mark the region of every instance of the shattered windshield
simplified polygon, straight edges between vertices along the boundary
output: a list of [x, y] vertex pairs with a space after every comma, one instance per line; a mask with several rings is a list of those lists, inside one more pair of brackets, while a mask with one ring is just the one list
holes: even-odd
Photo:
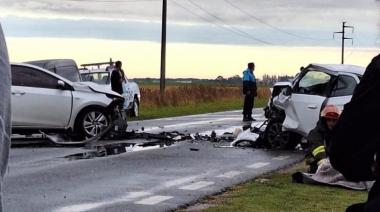
[[331, 75], [327, 74], [327, 73], [315, 70], [311, 70], [304, 75], [299, 82], [298, 88], [298, 92], [300, 93], [307, 94], [319, 95], [323, 95], [324, 92], [331, 78]]

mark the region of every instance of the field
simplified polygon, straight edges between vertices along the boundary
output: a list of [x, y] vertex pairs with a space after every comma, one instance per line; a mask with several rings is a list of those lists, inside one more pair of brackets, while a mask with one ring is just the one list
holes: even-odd
[[[191, 85], [169, 86], [165, 89], [165, 96], [163, 100], [160, 96], [159, 87], [150, 85], [144, 86], [144, 85], [140, 88], [141, 92], [141, 102], [140, 115], [139, 119], [144, 119], [194, 114], [212, 112], [231, 110], [242, 109], [244, 96], [240, 87], [207, 85]], [[255, 99], [255, 107], [263, 107], [266, 103], [270, 95], [270, 90], [266, 87], [258, 87], [258, 95]]]

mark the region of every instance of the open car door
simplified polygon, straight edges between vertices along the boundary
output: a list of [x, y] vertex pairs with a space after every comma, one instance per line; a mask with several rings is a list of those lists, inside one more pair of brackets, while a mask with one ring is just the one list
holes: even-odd
[[327, 97], [331, 88], [332, 81], [334, 80], [334, 76], [327, 72], [322, 70], [318, 70], [318, 68], [309, 67], [300, 77], [293, 88], [292, 94], [289, 99], [289, 103], [285, 108], [286, 117], [283, 126], [286, 131], [290, 131], [295, 132], [301, 135], [306, 136], [309, 132], [309, 131], [315, 127], [320, 115], [321, 108]]

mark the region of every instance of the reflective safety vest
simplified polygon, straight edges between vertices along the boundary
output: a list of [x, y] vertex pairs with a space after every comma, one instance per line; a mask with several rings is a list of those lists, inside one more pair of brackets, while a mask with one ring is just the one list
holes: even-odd
[[311, 150], [311, 152], [310, 153], [306, 155], [306, 164], [311, 166], [310, 167], [311, 172], [315, 172], [318, 167], [326, 158], [327, 157], [324, 145], [320, 145]]

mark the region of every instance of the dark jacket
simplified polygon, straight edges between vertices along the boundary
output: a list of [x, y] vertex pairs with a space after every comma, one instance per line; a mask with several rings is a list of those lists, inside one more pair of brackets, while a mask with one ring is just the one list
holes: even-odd
[[380, 118], [380, 55], [377, 55], [368, 66], [362, 78], [360, 83], [356, 88], [350, 102], [345, 105], [339, 121], [334, 130], [329, 150], [330, 161], [334, 168], [341, 172], [348, 180], [355, 181], [362, 181], [373, 180], [374, 178], [371, 168], [374, 163], [374, 156], [376, 152], [379, 152], [380, 138], [379, 124]]
[[306, 160], [306, 164], [310, 166], [309, 172], [314, 173], [315, 173], [318, 167], [318, 166], [323, 159], [327, 158], [328, 152], [328, 148], [327, 148], [330, 142], [331, 138], [332, 131], [328, 129], [323, 118], [317, 124], [317, 126], [312, 130], [310, 132], [307, 137], [307, 140], [310, 147], [305, 157]]
[[123, 75], [119, 72], [121, 71], [114, 70], [113, 72], [112, 70], [111, 77], [111, 89], [116, 92], [120, 94], [124, 93], [123, 92], [122, 83]]

